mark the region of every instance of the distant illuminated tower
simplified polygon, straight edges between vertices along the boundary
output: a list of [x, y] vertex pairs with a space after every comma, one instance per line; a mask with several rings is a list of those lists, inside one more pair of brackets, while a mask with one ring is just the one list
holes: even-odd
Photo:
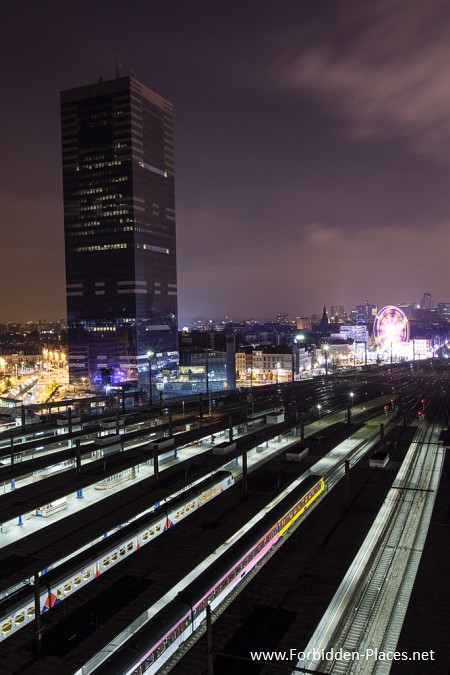
[[61, 111], [69, 360], [69, 374], [72, 382], [88, 377], [92, 385], [126, 379], [139, 379], [148, 385], [150, 351], [155, 373], [158, 364], [170, 361], [177, 350], [177, 292], [172, 104], [137, 81], [133, 76], [113, 79], [61, 92]]

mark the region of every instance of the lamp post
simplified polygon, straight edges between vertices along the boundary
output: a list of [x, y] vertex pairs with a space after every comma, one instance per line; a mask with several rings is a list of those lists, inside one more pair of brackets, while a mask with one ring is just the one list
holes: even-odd
[[323, 349], [325, 353], [325, 369], [326, 373], [324, 374], [328, 375], [328, 356], [329, 346], [328, 344], [324, 344], [323, 347]]
[[295, 347], [296, 345], [298, 350], [300, 349], [299, 342], [301, 345], [301, 343], [304, 339], [304, 335], [300, 334], [294, 337], [292, 343], [292, 383], [294, 383], [295, 379], [295, 375], [297, 370], [295, 358]]
[[294, 348], [297, 342], [296, 338], [294, 338], [292, 342], [292, 376], [291, 381], [292, 379], [292, 384], [294, 384], [295, 378], [295, 369], [296, 371], [295, 364], [295, 359]]
[[318, 412], [318, 416], [320, 420], [321, 417], [321, 408], [322, 408], [321, 404], [318, 404], [317, 406]]
[[352, 408], [354, 404], [354, 392], [349, 392], [350, 402]]
[[211, 397], [210, 393], [209, 376], [209, 360], [208, 356], [209, 352], [207, 347], [205, 350], [205, 367], [206, 389], [206, 396], [208, 400], [209, 415], [211, 416]]
[[148, 360], [149, 376], [149, 406], [151, 407], [153, 403], [152, 386], [152, 357], [154, 356], [154, 352], [150, 350], [147, 353]]

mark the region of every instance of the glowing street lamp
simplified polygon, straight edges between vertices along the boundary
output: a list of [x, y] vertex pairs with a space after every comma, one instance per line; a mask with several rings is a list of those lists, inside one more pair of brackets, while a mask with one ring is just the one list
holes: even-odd
[[317, 406], [318, 412], [318, 416], [320, 420], [321, 417], [321, 408], [322, 408], [321, 404], [318, 404]]
[[353, 407], [354, 403], [354, 392], [350, 392], [349, 394], [351, 406]]

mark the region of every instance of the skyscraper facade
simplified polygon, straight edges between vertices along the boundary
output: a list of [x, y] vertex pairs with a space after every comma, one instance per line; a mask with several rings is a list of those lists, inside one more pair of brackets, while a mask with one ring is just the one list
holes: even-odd
[[126, 76], [61, 92], [61, 115], [69, 355], [68, 356], [70, 382], [103, 384], [136, 379], [148, 383], [149, 371], [157, 364], [167, 367], [177, 356], [177, 293], [173, 126], [173, 104], [140, 83], [132, 76]]

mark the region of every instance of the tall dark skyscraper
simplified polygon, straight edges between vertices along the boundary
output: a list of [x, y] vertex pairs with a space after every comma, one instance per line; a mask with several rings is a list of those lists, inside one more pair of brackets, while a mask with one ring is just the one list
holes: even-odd
[[135, 379], [148, 383], [149, 367], [148, 352], [152, 352], [152, 369], [157, 363], [162, 366], [174, 359], [177, 348], [177, 295], [173, 123], [173, 105], [130, 75], [61, 92], [61, 116], [69, 355], [70, 382], [102, 384]]

